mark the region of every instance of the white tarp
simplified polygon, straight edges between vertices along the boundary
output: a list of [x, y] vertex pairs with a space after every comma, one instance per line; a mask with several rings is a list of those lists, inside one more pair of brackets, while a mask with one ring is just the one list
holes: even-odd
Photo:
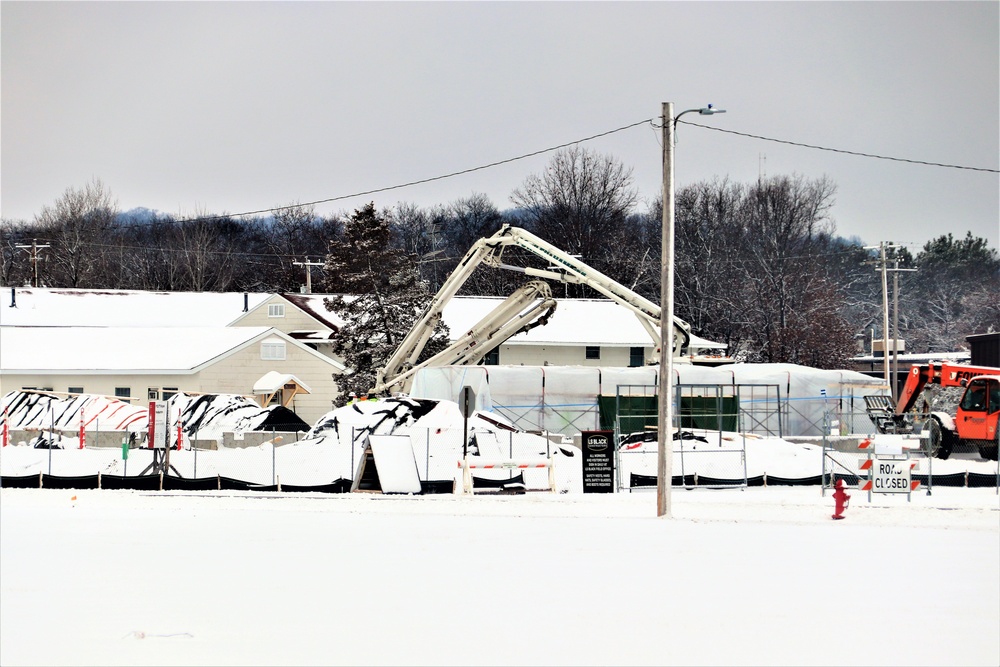
[[[413, 457], [423, 480], [452, 480], [460, 471], [457, 465], [464, 457], [466, 441], [475, 443], [479, 433], [497, 434], [515, 456], [545, 456], [572, 457], [572, 447], [555, 447], [545, 437], [517, 431], [512, 424], [498, 415], [477, 411], [467, 420], [463, 417], [457, 402], [407, 397], [392, 397], [384, 399], [358, 401], [331, 411], [318, 421], [303, 439], [282, 449], [290, 451], [316, 449], [322, 451], [321, 461], [326, 472], [334, 471], [336, 477], [353, 478], [372, 435], [409, 436]], [[479, 456], [478, 447], [469, 447], [469, 456]]]
[[383, 493], [421, 493], [420, 479], [409, 436], [403, 435], [382, 435], [370, 434], [368, 438], [379, 479], [380, 487]]
[[[87, 431], [127, 431], [139, 434], [145, 433], [148, 426], [148, 400], [135, 405], [106, 396], [90, 394], [69, 395], [30, 391], [12, 391], [0, 397], [0, 415], [10, 429], [34, 430], [52, 428], [59, 430], [74, 430], [83, 425]], [[176, 444], [176, 428], [179, 420], [187, 437], [222, 441], [223, 433], [259, 430], [278, 406], [262, 407], [248, 397], [231, 394], [212, 394], [190, 395], [177, 392], [168, 401], [168, 435]]]
[[[416, 374], [411, 393], [413, 397], [455, 401], [463, 383], [473, 385], [477, 394], [477, 408], [501, 413], [522, 429], [546, 431], [568, 435], [599, 429], [598, 396], [641, 395], [644, 387], [648, 388], [647, 396], [655, 394], [658, 383], [658, 366], [627, 368], [532, 366], [451, 366], [423, 369]], [[717, 367], [676, 364], [674, 385], [745, 386], [741, 390], [741, 409], [760, 412], [760, 405], [750, 406], [750, 402], [770, 402], [771, 418], [763, 426], [784, 436], [822, 436], [826, 415], [863, 414], [865, 394], [887, 394], [888, 390], [880, 381], [858, 372], [846, 370], [825, 370], [792, 364], [733, 364]], [[863, 419], [853, 429], [866, 434], [872, 425]]]

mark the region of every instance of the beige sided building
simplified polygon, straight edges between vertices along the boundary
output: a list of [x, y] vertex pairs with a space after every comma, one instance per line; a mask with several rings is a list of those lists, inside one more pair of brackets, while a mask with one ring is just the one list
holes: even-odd
[[[27, 388], [57, 392], [102, 394], [136, 402], [168, 397], [173, 392], [239, 394], [285, 404], [310, 425], [331, 409], [338, 391], [334, 377], [344, 371], [343, 366], [273, 327], [157, 327], [153, 328], [101, 327], [4, 327], [0, 327], [0, 394]], [[268, 378], [292, 376], [289, 386], [265, 387]]]
[[343, 323], [335, 314], [325, 308], [323, 300], [331, 295], [313, 294], [271, 294], [234, 320], [230, 325], [236, 327], [273, 327], [304, 343], [328, 357], [340, 360], [332, 352], [332, 338]]

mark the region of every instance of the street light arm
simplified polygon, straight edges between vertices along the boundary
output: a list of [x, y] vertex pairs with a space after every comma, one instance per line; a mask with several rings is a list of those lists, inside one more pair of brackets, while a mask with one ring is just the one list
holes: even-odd
[[[707, 107], [686, 110], [676, 115], [672, 120], [674, 130], [676, 131], [676, 126], [679, 120], [683, 115], [696, 112], [702, 115], [713, 115], [719, 113], [726, 113], [726, 110], [713, 108], [715, 107], [711, 104], [705, 106]], [[676, 134], [675, 136], [675, 142], [676, 140]]]

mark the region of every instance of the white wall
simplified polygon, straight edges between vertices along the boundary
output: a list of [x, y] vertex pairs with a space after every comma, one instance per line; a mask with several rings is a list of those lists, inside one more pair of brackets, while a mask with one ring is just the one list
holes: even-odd
[[194, 376], [190, 374], [178, 375], [146, 375], [124, 374], [98, 375], [68, 374], [36, 375], [14, 375], [4, 374], [0, 379], [0, 395], [13, 391], [29, 388], [64, 393], [68, 392], [70, 387], [82, 388], [82, 393], [106, 395], [114, 397], [116, 387], [128, 387], [130, 391], [131, 404], [138, 405], [146, 401], [148, 388], [176, 387], [181, 391], [196, 391]]
[[[551, 345], [505, 344], [500, 346], [500, 365], [511, 365], [542, 366], [546, 365], [561, 366], [588, 366], [599, 367], [603, 366], [628, 367], [630, 360], [630, 347], [600, 346], [600, 359], [586, 359], [586, 345]], [[649, 360], [652, 346], [643, 348], [645, 360]]]

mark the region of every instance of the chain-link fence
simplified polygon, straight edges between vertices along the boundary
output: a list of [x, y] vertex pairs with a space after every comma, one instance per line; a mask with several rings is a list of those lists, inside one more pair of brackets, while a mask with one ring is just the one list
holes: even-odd
[[[742, 423], [769, 433], [768, 422], [780, 427], [780, 419], [772, 419], [767, 414], [767, 405], [778, 406], [778, 401], [767, 401], [769, 395], [776, 395], [776, 389], [766, 386], [681, 384], [675, 387], [674, 430], [672, 436], [673, 484], [689, 487], [738, 487], [747, 485], [745, 434], [740, 432]], [[656, 486], [658, 458], [657, 425], [659, 420], [657, 395], [658, 387], [651, 385], [618, 385], [613, 405], [602, 406], [604, 410], [614, 413], [614, 437], [617, 444], [616, 456], [617, 486], [619, 490]]]
[[[277, 425], [268, 430], [240, 432], [182, 431], [178, 450], [176, 434], [169, 449], [150, 449], [139, 433], [108, 431], [65, 429], [10, 430], [0, 454], [0, 474], [3, 486], [54, 486], [120, 488], [261, 489], [350, 491], [366, 453], [368, 429], [341, 429], [339, 437], [306, 440], [304, 431], [284, 430]], [[820, 419], [825, 436], [787, 439], [823, 446], [822, 467], [802, 479], [759, 478], [759, 468], [748, 478], [747, 441], [750, 423], [769, 433], [766, 423], [781, 420], [761, 406], [773, 405], [766, 387], [679, 387], [676, 415], [680, 427], [672, 443], [674, 485], [689, 487], [725, 487], [780, 483], [820, 484], [825, 492], [839, 477], [856, 487], [862, 476], [860, 465], [869, 455], [857, 445], [877, 431], [865, 410], [828, 409]], [[408, 436], [410, 463], [424, 491], [452, 492], [462, 473], [460, 464], [466, 453], [475, 461], [554, 460], [559, 491], [579, 490], [580, 450], [558, 437], [506, 430], [474, 431], [467, 440], [461, 428], [403, 429], [395, 431]], [[655, 401], [619, 400], [615, 433], [616, 490], [655, 487], [658, 462]], [[956, 450], [948, 460], [937, 459], [926, 450], [927, 440], [915, 440], [913, 477], [926, 492], [937, 486], [990, 487], [1000, 489], [1000, 467], [974, 453]], [[477, 467], [472, 473], [475, 489], [546, 489], [549, 485], [547, 469], [511, 466]], [[630, 389], [622, 386], [618, 398], [646, 399], [655, 388]]]
[[[673, 486], [713, 488], [744, 487], [748, 485], [746, 458], [745, 436], [739, 435], [712, 438], [690, 432], [680, 431], [680, 437], [674, 438], [672, 450], [673, 460]], [[619, 445], [616, 458], [617, 486], [618, 491], [655, 487], [657, 483], [658, 449], [654, 434], [651, 439], [640, 442], [627, 440]]]
[[[918, 417], [914, 420], [912, 432], [907, 434], [892, 434], [902, 447], [898, 454], [885, 456], [886, 460], [904, 464], [911, 469], [911, 481], [920, 483], [917, 490], [931, 494], [935, 486], [982, 488], [997, 488], [1000, 494], [1000, 468], [996, 461], [983, 460], [975, 446], [956, 447], [947, 459], [940, 458], [930, 439], [922, 436], [923, 420]], [[821, 482], [823, 492], [834, 487], [838, 479], [842, 479], [850, 486], [861, 488], [872, 478], [871, 466], [876, 457], [874, 443], [879, 433], [877, 424], [879, 416], [866, 410], [830, 409], [825, 415], [825, 434], [821, 439], [823, 450], [823, 468]]]
[[[787, 416], [791, 408], [789, 402], [781, 400], [780, 388], [776, 385], [742, 384], [719, 385], [715, 384], [680, 384], [675, 386], [674, 427], [745, 433], [770, 437], [781, 437], [786, 431]], [[658, 387], [651, 385], [618, 385], [615, 397], [602, 397], [601, 413], [611, 415], [616, 438], [620, 440], [634, 434], [656, 428], [658, 421]]]

